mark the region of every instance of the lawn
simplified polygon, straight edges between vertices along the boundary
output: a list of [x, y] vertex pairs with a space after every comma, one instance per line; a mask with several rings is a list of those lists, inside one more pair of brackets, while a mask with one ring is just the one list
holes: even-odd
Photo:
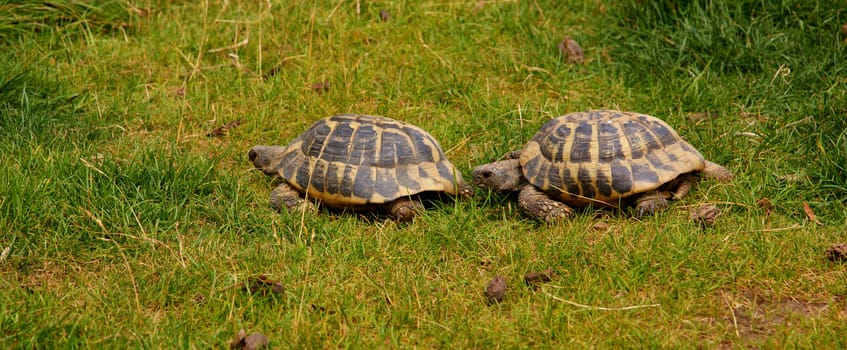
[[[122, 1], [0, 1], [0, 341], [6, 348], [225, 348], [241, 329], [266, 335], [272, 348], [847, 348], [847, 263], [826, 258], [827, 247], [847, 240], [847, 80], [847, 10], [833, 1], [520, 1]], [[321, 117], [344, 113], [383, 115], [420, 126], [435, 136], [466, 179], [476, 165], [492, 162], [523, 146], [542, 124], [560, 114], [599, 108], [635, 111], [663, 118], [707, 158], [730, 169], [736, 178], [727, 184], [704, 178], [688, 196], [656, 216], [636, 219], [624, 211], [578, 210], [572, 218], [552, 223], [538, 222], [521, 211], [514, 195], [477, 190], [472, 198], [437, 202], [409, 224], [365, 212], [277, 213], [267, 203], [274, 182], [249, 164], [246, 151], [258, 144], [285, 145]], [[502, 303], [488, 304], [483, 290], [496, 275], [504, 276], [508, 290]], [[568, 35], [585, 51], [584, 64], [569, 63], [557, 46]], [[700, 226], [688, 213], [702, 205], [715, 205], [721, 212], [713, 226]], [[551, 269], [550, 282], [528, 287], [524, 274]]]

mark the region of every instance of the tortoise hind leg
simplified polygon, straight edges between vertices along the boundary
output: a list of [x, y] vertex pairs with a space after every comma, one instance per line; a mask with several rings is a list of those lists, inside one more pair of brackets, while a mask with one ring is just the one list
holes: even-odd
[[399, 198], [387, 204], [386, 207], [391, 215], [399, 222], [409, 222], [413, 220], [416, 215], [424, 210], [423, 205], [418, 201], [405, 197]]
[[689, 192], [697, 180], [696, 176], [692, 173], [688, 173], [679, 176], [675, 181], [677, 182], [674, 190], [670, 194], [672, 197], [669, 199], [678, 200], [686, 196]]
[[275, 210], [280, 211], [284, 209], [291, 211], [300, 208], [311, 210], [314, 209], [314, 204], [304, 200], [300, 197], [300, 193], [296, 189], [286, 182], [282, 182], [271, 192], [270, 199], [270, 203]]
[[537, 218], [550, 222], [562, 218], [564, 218], [572, 214], [573, 210], [563, 203], [552, 199], [545, 193], [530, 185], [526, 185], [521, 190], [518, 197], [518, 203], [520, 207], [530, 215]]
[[[696, 176], [690, 172], [679, 176], [670, 184], [672, 191], [661, 188], [653, 191], [647, 192], [640, 196], [636, 200], [636, 217], [640, 218], [644, 216], [651, 216], [668, 208], [668, 200], [677, 200], [686, 196], [689, 192], [696, 180]], [[667, 185], [662, 188], [667, 188]]]

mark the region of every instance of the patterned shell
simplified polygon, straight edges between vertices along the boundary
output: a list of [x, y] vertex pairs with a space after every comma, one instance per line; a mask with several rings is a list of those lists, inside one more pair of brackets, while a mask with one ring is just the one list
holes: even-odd
[[462, 180], [460, 172], [447, 160], [438, 142], [427, 132], [416, 126], [389, 118], [363, 115], [338, 115], [317, 121], [287, 146], [277, 169], [282, 178], [300, 191], [329, 205], [340, 206], [387, 203], [399, 198], [429, 191], [444, 192], [455, 195]]
[[648, 115], [610, 110], [595, 110], [568, 114], [549, 121], [537, 132], [521, 153], [520, 162], [525, 176], [531, 184], [564, 202], [576, 205], [584, 205], [598, 201], [616, 205], [621, 198], [653, 190], [685, 173], [705, 169], [705, 160], [699, 152], [680, 137], [674, 129], [660, 119]]

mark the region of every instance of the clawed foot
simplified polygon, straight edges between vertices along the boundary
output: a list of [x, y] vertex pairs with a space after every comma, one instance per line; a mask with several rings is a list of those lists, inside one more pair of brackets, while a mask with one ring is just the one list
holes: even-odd
[[663, 198], [654, 198], [652, 199], [639, 201], [636, 206], [635, 211], [635, 215], [637, 218], [641, 218], [645, 216], [651, 216], [655, 214], [668, 208], [669, 205], [667, 200]]
[[545, 221], [550, 222], [556, 221], [568, 217], [573, 213], [572, 209], [564, 205], [559, 205], [548, 210], [546, 215], [544, 218]]
[[317, 209], [315, 204], [300, 197], [298, 193], [286, 184], [281, 184], [272, 191], [269, 200], [272, 207], [276, 210], [280, 212], [284, 210], [293, 211], [301, 210], [306, 211], [312, 211]]
[[292, 200], [289, 198], [271, 197], [270, 201], [271, 205], [276, 211], [281, 212], [285, 210], [289, 212], [300, 211], [304, 211], [308, 212], [317, 210], [317, 206], [310, 201], [306, 201], [302, 199]]
[[527, 185], [522, 188], [518, 197], [518, 205], [533, 217], [550, 222], [565, 218], [571, 215], [574, 211], [565, 204], [561, 202], [552, 199], [545, 193], [532, 186]]
[[388, 209], [392, 216], [399, 222], [411, 222], [414, 218], [417, 215], [425, 209], [419, 201], [403, 198], [391, 203]]

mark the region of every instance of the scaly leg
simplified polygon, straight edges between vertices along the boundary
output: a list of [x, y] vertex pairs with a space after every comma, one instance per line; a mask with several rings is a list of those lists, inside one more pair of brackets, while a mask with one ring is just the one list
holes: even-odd
[[291, 211], [301, 208], [310, 210], [315, 208], [314, 204], [308, 201], [303, 200], [300, 196], [300, 194], [296, 189], [286, 182], [282, 182], [271, 192], [270, 199], [270, 203], [275, 210], [282, 211], [284, 207], [286, 210]]
[[[644, 216], [653, 215], [666, 209], [669, 205], [668, 200], [679, 200], [687, 195], [693, 186], [697, 179], [696, 175], [692, 173], [687, 173], [679, 176], [673, 182], [666, 185], [657, 190], [645, 193], [636, 199], [636, 217], [640, 218]], [[661, 188], [667, 188], [667, 190]]]
[[663, 191], [657, 191], [646, 192], [637, 199], [636, 198], [635, 215], [638, 219], [644, 216], [651, 216], [661, 211], [665, 210], [668, 206], [667, 198], [670, 197], [670, 193]]
[[672, 200], [678, 200], [686, 196], [696, 181], [696, 177], [693, 173], [688, 173], [679, 176], [676, 180], [677, 181], [676, 188], [672, 192]]
[[549, 222], [566, 217], [573, 213], [572, 209], [563, 203], [552, 199], [545, 193], [539, 190], [535, 187], [531, 185], [526, 185], [521, 190], [519, 194], [518, 201], [519, 206], [532, 216]]
[[418, 201], [403, 197], [395, 200], [385, 205], [390, 213], [398, 222], [409, 222], [413, 220], [416, 215], [424, 210], [423, 205]]

